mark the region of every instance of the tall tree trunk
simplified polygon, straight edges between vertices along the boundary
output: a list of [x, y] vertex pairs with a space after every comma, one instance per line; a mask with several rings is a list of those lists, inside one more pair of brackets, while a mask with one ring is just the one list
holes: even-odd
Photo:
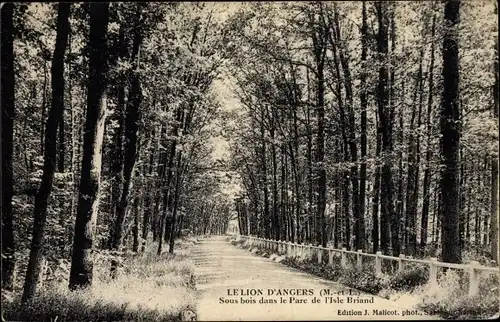
[[327, 243], [326, 232], [325, 210], [326, 208], [326, 170], [324, 162], [325, 154], [325, 90], [324, 67], [326, 55], [325, 31], [320, 28], [319, 32], [314, 32], [313, 39], [314, 54], [316, 67], [316, 97], [317, 127], [315, 165], [317, 169], [317, 203], [315, 229], [316, 244], [320, 244], [325, 248]]
[[275, 137], [275, 119], [274, 115], [271, 115], [272, 123], [271, 130], [270, 128], [271, 146], [272, 172], [272, 192], [273, 216], [272, 225], [273, 229], [271, 237], [275, 239], [275, 240], [279, 240], [280, 229], [279, 214], [280, 212], [278, 208], [278, 197], [277, 174], [277, 161]]
[[47, 94], [48, 81], [47, 68], [47, 63], [44, 58], [43, 63], [43, 70], [44, 78], [43, 89], [42, 102], [41, 121], [40, 142], [40, 155], [44, 155], [44, 138], [45, 136], [44, 127], [46, 120]]
[[65, 135], [64, 108], [64, 104], [63, 106], [63, 117], [61, 117], [60, 122], [58, 126], [59, 128], [58, 143], [58, 147], [57, 168], [57, 172], [62, 173], [64, 172], [65, 160]]
[[[132, 63], [133, 69], [130, 81], [131, 87], [129, 93], [129, 98], [126, 106], [125, 117], [125, 138], [123, 168], [123, 185], [121, 189], [121, 194], [119, 203], [117, 209], [112, 249], [119, 251], [122, 245], [123, 231], [130, 191], [132, 186], [137, 155], [138, 143], [138, 136], [140, 112], [140, 105], [142, 101], [142, 96], [141, 85], [138, 72], [140, 57], [140, 48], [142, 40], [142, 36], [140, 32], [140, 26], [136, 25], [134, 28], [134, 36], [132, 52]], [[140, 19], [140, 5], [137, 5], [136, 24]], [[111, 271], [114, 272], [116, 268], [116, 262], [112, 262]]]
[[92, 253], [94, 241], [95, 225], [97, 219], [100, 194], [100, 179], [102, 151], [102, 144], [104, 136], [105, 122], [107, 80], [107, 34], [109, 3], [90, 3], [90, 32], [88, 45], [90, 53], [89, 68], [89, 78], [87, 96], [87, 108], [83, 146], [83, 154], [78, 206], [73, 244], [73, 249], [69, 285], [71, 290], [88, 287], [92, 284], [93, 272], [93, 264]]
[[158, 244], [157, 255], [160, 256], [162, 252], [163, 242], [165, 231], [168, 226], [168, 222], [169, 202], [171, 198], [171, 184], [173, 173], [173, 164], [175, 157], [176, 152], [178, 131], [183, 121], [184, 116], [184, 112], [183, 107], [179, 107], [176, 113], [176, 121], [173, 126], [172, 133], [173, 138], [170, 146], [170, 150], [166, 156], [168, 156], [168, 164], [165, 169], [166, 169], [166, 181], [164, 187], [164, 191], [163, 206], [162, 215], [160, 219], [160, 227], [158, 239]]
[[[115, 112], [113, 116], [119, 124], [114, 133], [113, 144], [111, 148], [112, 157], [110, 158], [111, 164], [112, 179], [111, 192], [111, 199], [112, 213], [116, 219], [118, 210], [120, 204], [123, 181], [123, 173], [124, 151], [123, 142], [125, 123], [125, 97], [126, 75], [119, 75], [117, 82], [117, 103]], [[128, 55], [128, 51], [125, 33], [125, 23], [121, 21], [118, 34], [119, 42], [118, 54], [121, 60], [126, 60]], [[113, 248], [114, 241], [116, 232], [115, 231], [116, 220], [110, 223], [110, 228], [109, 249]]]
[[[500, 255], [498, 246], [499, 230], [498, 219], [499, 221], [498, 202], [499, 195], [498, 186], [498, 178], [499, 174], [498, 169], [498, 164], [499, 158], [497, 156], [492, 157], [491, 176], [492, 177], [490, 194], [491, 193], [490, 201], [491, 231], [490, 235], [491, 247], [491, 254], [494, 261], [498, 264]], [[497, 121], [499, 118], [499, 78], [498, 35], [495, 42], [496, 55], [494, 64], [495, 76], [494, 92], [493, 93], [494, 98], [493, 115]]]
[[141, 198], [137, 195], [134, 199], [134, 210], [133, 208], [134, 214], [133, 235], [133, 245], [132, 250], [137, 253], [139, 251], [140, 227], [140, 217], [141, 207], [140, 202]]
[[[422, 104], [423, 104], [423, 74], [422, 63], [424, 52], [421, 48], [419, 65], [419, 69], [416, 81], [415, 92], [412, 109], [409, 133], [409, 146], [408, 169], [406, 201], [406, 224], [405, 224], [407, 240], [405, 244], [405, 251], [407, 255], [414, 255], [416, 251], [416, 222], [418, 202], [419, 156], [419, 137], [416, 129], [418, 129], [420, 125]], [[419, 92], [418, 113], [416, 110], [417, 98]], [[417, 121], [415, 123], [415, 117], [418, 117]]]
[[1, 12], [1, 86], [1, 99], [2, 121], [1, 133], [2, 141], [2, 201], [1, 205], [2, 223], [2, 257], [1, 261], [2, 271], [2, 289], [11, 290], [13, 289], [15, 277], [15, 247], [13, 225], [12, 200], [13, 194], [13, 169], [12, 165], [13, 151], [13, 126], [15, 115], [15, 94], [14, 90], [15, 82], [13, 45], [14, 37], [13, 12], [14, 3], [4, 3]]
[[459, 232], [459, 195], [458, 172], [460, 139], [459, 108], [458, 104], [459, 86], [459, 66], [458, 31], [460, 4], [460, 0], [449, 0], [445, 3], [444, 18], [446, 26], [443, 41], [443, 88], [440, 123], [441, 135], [440, 145], [444, 170], [442, 171], [440, 184], [441, 196], [442, 246], [442, 260], [446, 262], [457, 263], [461, 262], [461, 256]]
[[[364, 215], [361, 211], [360, 206], [360, 202], [358, 168], [357, 162], [358, 162], [356, 135], [356, 129], [353, 96], [353, 87], [350, 70], [348, 52], [341, 38], [341, 34], [338, 11], [335, 5], [334, 24], [334, 34], [336, 37], [339, 44], [339, 56], [344, 76], [344, 85], [346, 97], [345, 101], [345, 105], [347, 128], [347, 135], [349, 150], [349, 161], [353, 164], [350, 168], [350, 177], [352, 188], [352, 208], [354, 220], [355, 250], [361, 249], [364, 250], [365, 232]], [[332, 46], [335, 46], [335, 42], [331, 41]]]
[[261, 165], [262, 171], [261, 178], [264, 200], [264, 206], [263, 221], [262, 221], [264, 233], [265, 238], [269, 238], [271, 234], [270, 233], [271, 224], [270, 226], [269, 201], [269, 195], [267, 177], [267, 168], [266, 147], [266, 143], [264, 123], [264, 110], [262, 110], [261, 113], [260, 127], [262, 144], [261, 149]]
[[175, 234], [176, 217], [178, 209], [180, 195], [181, 183], [181, 178], [183, 173], [182, 168], [181, 162], [182, 158], [182, 150], [177, 152], [177, 159], [176, 163], [177, 167], [176, 172], [176, 177], [174, 197], [172, 216], [172, 220], [170, 229], [169, 242], [169, 253], [173, 254], [174, 250]]
[[52, 188], [57, 154], [57, 128], [63, 118], [64, 106], [64, 59], [70, 27], [69, 23], [70, 7], [70, 3], [61, 3], [58, 5], [56, 42], [52, 60], [51, 74], [52, 82], [52, 101], [46, 125], [44, 157], [44, 161], [42, 179], [39, 189], [35, 197], [34, 216], [33, 229], [29, 259], [22, 297], [22, 301], [25, 302], [32, 300], [36, 293], [37, 285], [42, 266], [44, 248], [44, 240], [48, 203]]
[[[435, 44], [434, 40], [431, 42], [431, 51], [429, 73], [429, 81], [428, 98], [426, 120], [427, 129], [426, 138], [426, 143], [425, 166], [423, 184], [423, 199], [421, 223], [420, 246], [421, 254], [423, 254], [427, 243], [428, 235], [429, 210], [430, 204], [430, 198], [431, 194], [430, 189], [430, 163], [432, 154], [431, 143], [432, 128], [431, 119], [432, 110], [434, 94], [434, 72], [435, 50]], [[436, 16], [433, 11], [431, 38], [434, 39]]]
[[[367, 87], [366, 82], [367, 70], [362, 70], [360, 77], [360, 90], [361, 124], [360, 146], [361, 152], [360, 180], [359, 203], [359, 211], [361, 216], [365, 216], [365, 206], [366, 184], [366, 180], [367, 164], [366, 166], [367, 144]], [[364, 69], [369, 68], [366, 66], [367, 58], [367, 43], [368, 31], [366, 7], [366, 3], [362, 2], [362, 19], [361, 42], [362, 46], [361, 51], [361, 59]]]
[[[141, 252], [144, 252], [146, 248], [151, 218], [152, 218], [152, 213], [156, 213], [154, 206], [154, 193], [148, 193], [143, 196], [144, 204], [143, 212], [142, 233], [142, 239]], [[148, 182], [152, 175], [154, 164], [154, 156], [157, 151], [156, 146], [153, 145], [153, 141], [154, 141], [156, 137], [154, 127], [149, 141], [150, 149], [148, 149], [150, 154], [149, 157], [149, 166], [147, 167], [147, 174], [144, 170], [144, 177], [145, 182]], [[154, 190], [154, 184], [153, 187]]]
[[[379, 209], [380, 191], [381, 175], [380, 166], [376, 164], [375, 168], [374, 183], [372, 193], [372, 235], [373, 249], [373, 253], [376, 253], [379, 249], [379, 234], [380, 230], [379, 221]], [[381, 150], [381, 133], [382, 131], [379, 124], [377, 124], [376, 147], [376, 157], [379, 158]]]
[[392, 113], [388, 104], [388, 73], [387, 69], [388, 49], [387, 4], [384, 2], [377, 2], [377, 10], [379, 29], [377, 43], [378, 47], [378, 51], [382, 58], [382, 63], [379, 69], [377, 93], [377, 103], [378, 107], [382, 139], [382, 150], [384, 161], [382, 168], [381, 181], [381, 213], [380, 228], [381, 236], [380, 245], [383, 252], [387, 254], [392, 240], [392, 251], [394, 255], [399, 255], [399, 238], [398, 234], [399, 222], [394, 221], [393, 189], [392, 174], [392, 167], [389, 160], [392, 153]]

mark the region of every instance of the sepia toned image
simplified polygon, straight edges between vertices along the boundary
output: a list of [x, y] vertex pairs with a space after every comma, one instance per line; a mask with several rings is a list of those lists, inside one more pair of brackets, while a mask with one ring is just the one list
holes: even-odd
[[219, 2], [18, 2], [1, 4], [1, 158], [2, 276], [1, 299], [3, 321], [189, 321], [479, 320], [500, 318], [500, 296], [498, 182], [499, 127], [498, 0], [417, 0], [413, 1]]

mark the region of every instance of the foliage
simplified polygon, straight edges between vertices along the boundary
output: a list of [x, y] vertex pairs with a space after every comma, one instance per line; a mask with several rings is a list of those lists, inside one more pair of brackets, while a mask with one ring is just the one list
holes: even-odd
[[109, 261], [101, 262], [97, 274], [98, 278], [93, 285], [92, 289], [72, 292], [67, 289], [67, 278], [56, 281], [46, 286], [39, 295], [29, 305], [21, 305], [19, 293], [9, 299], [2, 299], [4, 318], [8, 320], [24, 321], [56, 319], [66, 321], [132, 320], [137, 321], [181, 321], [181, 314], [185, 311], [195, 311], [195, 290], [193, 282], [193, 263], [188, 257], [192, 241], [184, 240], [178, 242], [179, 250], [175, 255], [165, 254], [160, 257], [156, 256], [156, 250], [153, 243], [143, 254], [129, 254], [124, 260], [124, 268], [117, 280], [109, 280]]

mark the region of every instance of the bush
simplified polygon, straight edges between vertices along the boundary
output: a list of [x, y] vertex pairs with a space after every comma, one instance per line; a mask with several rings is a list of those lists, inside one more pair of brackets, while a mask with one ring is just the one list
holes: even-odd
[[429, 278], [428, 268], [424, 267], [414, 267], [416, 268], [407, 269], [402, 272], [397, 274], [390, 277], [387, 285], [391, 290], [400, 291], [409, 291], [413, 290], [419, 286], [423, 285], [427, 283]]
[[477, 295], [473, 296], [468, 296], [468, 280], [461, 278], [460, 273], [452, 270], [449, 270], [440, 277], [436, 285], [427, 284], [414, 294], [420, 297], [419, 308], [430, 314], [436, 314], [448, 319], [482, 319], [490, 317], [498, 311], [499, 300], [498, 293], [498, 276], [495, 274], [488, 274], [480, 275], [479, 286], [479, 291]]
[[34, 300], [27, 305], [21, 305], [19, 293], [7, 299], [2, 298], [4, 316], [5, 320], [28, 321], [46, 321], [55, 319], [65, 321], [116, 321], [120, 320], [137, 321], [172, 321], [181, 320], [186, 312], [195, 312], [196, 296], [193, 271], [194, 263], [187, 258], [192, 241], [184, 240], [176, 244], [176, 252], [172, 254], [164, 253], [159, 257], [155, 255], [155, 248], [153, 244], [145, 253], [137, 254], [128, 254], [124, 258], [117, 277], [113, 280], [109, 278], [109, 262], [105, 265], [96, 265], [94, 283], [90, 289], [72, 292], [67, 289], [67, 279], [64, 283], [48, 284], [42, 288]]
[[376, 276], [373, 272], [364, 270], [359, 270], [354, 267], [349, 267], [351, 268], [344, 269], [338, 281], [343, 284], [356, 289], [369, 293], [377, 295], [384, 286], [384, 280], [380, 277]]

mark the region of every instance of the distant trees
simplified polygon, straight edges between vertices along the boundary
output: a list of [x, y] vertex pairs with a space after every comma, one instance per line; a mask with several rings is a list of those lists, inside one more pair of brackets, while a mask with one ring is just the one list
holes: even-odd
[[[425, 4], [376, 1], [372, 3], [297, 4], [285, 7], [270, 5], [247, 11], [251, 24], [237, 40], [242, 49], [232, 60], [231, 71], [237, 85], [236, 94], [244, 109], [236, 118], [233, 130], [236, 136], [231, 145], [234, 167], [241, 176], [243, 189], [236, 205], [241, 231], [266, 238], [278, 238], [293, 241], [383, 252], [394, 255], [400, 254], [427, 256], [441, 252], [442, 260], [460, 262], [460, 242], [469, 250], [481, 254], [480, 245], [496, 246], [493, 237], [496, 221], [493, 209], [495, 191], [484, 183], [490, 181], [495, 188], [495, 166], [485, 161], [485, 156], [497, 153], [492, 144], [497, 136], [489, 130], [498, 129], [498, 120], [483, 108], [492, 104], [494, 76], [481, 77], [479, 70], [491, 68], [492, 49], [479, 44], [492, 39], [493, 25], [478, 25], [474, 18], [493, 15], [493, 6], [479, 7], [452, 1], [442, 4], [433, 1]], [[484, 57], [485, 63], [480, 66], [471, 62], [471, 56]], [[279, 208], [278, 222], [268, 219]], [[267, 34], [256, 34], [261, 29], [267, 30]], [[463, 21], [458, 25], [459, 10]], [[473, 166], [473, 159], [482, 166]], [[442, 55], [435, 54], [442, 47]]]
[[[112, 276], [119, 275], [121, 259], [127, 251], [150, 251], [149, 244], [168, 242], [170, 252], [174, 252], [176, 240], [184, 229], [204, 233], [224, 233], [231, 215], [230, 196], [221, 192], [227, 182], [221, 161], [214, 162], [211, 138], [218, 135], [215, 121], [225, 121], [211, 86], [234, 49], [230, 42], [243, 23], [237, 19], [220, 20], [216, 13], [225, 5], [136, 3], [54, 4], [29, 3], [2, 5], [2, 195], [2, 288], [8, 290], [19, 289], [15, 279], [15, 266], [26, 274], [22, 301], [27, 302], [34, 298], [38, 290], [45, 288], [44, 280], [68, 276], [70, 290], [90, 287], [96, 270], [111, 270]], [[95, 256], [103, 256], [105, 261], [95, 261]], [[160, 245], [158, 255], [164, 254]]]

